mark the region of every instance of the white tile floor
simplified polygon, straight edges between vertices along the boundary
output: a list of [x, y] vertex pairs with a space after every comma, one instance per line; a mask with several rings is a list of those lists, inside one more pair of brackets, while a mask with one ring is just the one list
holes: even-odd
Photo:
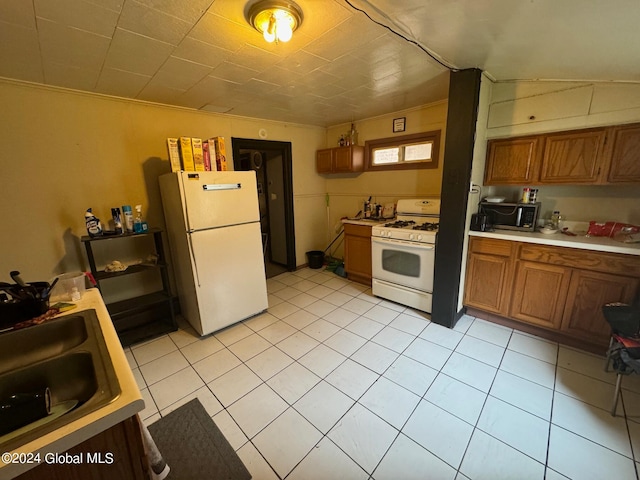
[[603, 372], [603, 358], [466, 316], [451, 330], [430, 322], [425, 314], [373, 297], [365, 287], [320, 270], [305, 269], [268, 279], [270, 306], [268, 312], [201, 339], [186, 324], [178, 331], [125, 350], [147, 405], [141, 415], [147, 425], [197, 396], [256, 479], [493, 479], [638, 479], [640, 455], [640, 376], [625, 377], [617, 417], [608, 414], [616, 376]]

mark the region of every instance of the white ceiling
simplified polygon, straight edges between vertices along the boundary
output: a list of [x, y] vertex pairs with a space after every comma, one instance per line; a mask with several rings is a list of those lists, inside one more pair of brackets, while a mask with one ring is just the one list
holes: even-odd
[[0, 0], [0, 76], [93, 92], [231, 114], [324, 126], [333, 125], [400, 110], [447, 98], [449, 70], [430, 58], [425, 49], [452, 68], [480, 68], [495, 80], [534, 79], [640, 81], [640, 0], [402, 0], [296, 0], [304, 13], [304, 21], [289, 43], [269, 44], [245, 22], [244, 13], [248, 0]]

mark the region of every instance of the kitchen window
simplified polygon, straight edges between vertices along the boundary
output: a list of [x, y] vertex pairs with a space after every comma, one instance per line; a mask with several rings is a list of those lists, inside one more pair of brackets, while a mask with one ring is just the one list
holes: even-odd
[[365, 141], [366, 168], [368, 171], [406, 169], [437, 168], [440, 138], [440, 130], [415, 134]]

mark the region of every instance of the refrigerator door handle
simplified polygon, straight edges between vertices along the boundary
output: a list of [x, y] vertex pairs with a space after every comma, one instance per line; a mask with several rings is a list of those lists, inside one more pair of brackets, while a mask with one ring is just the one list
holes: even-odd
[[191, 257], [195, 272], [195, 279], [198, 287], [201, 287], [198, 269], [198, 263], [196, 262], [194, 250], [193, 241], [191, 233], [188, 234], [189, 242], [189, 253]]
[[220, 190], [231, 190], [240, 189], [242, 188], [241, 183], [235, 183], [231, 184], [204, 184], [203, 186], [203, 190], [205, 191]]

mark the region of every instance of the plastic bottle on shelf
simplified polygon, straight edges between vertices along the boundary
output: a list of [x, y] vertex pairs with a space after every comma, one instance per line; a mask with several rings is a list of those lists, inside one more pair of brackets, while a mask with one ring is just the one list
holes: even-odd
[[134, 230], [134, 221], [133, 216], [132, 209], [130, 205], [124, 205], [123, 207], [122, 205], [122, 209], [124, 220], [124, 226], [126, 230], [127, 233], [132, 233]]
[[102, 227], [100, 220], [92, 213], [92, 208], [88, 208], [85, 214], [86, 227], [88, 235], [92, 237], [100, 236], [104, 233]]
[[114, 230], [116, 234], [123, 234], [124, 232], [122, 221], [121, 213], [119, 207], [115, 207], [111, 209], [114, 227]]
[[134, 233], [141, 233], [147, 230], [147, 227], [146, 222], [143, 221], [142, 216], [142, 206], [140, 205], [136, 205], [135, 208], [136, 212], [134, 220]]
[[358, 141], [357, 137], [358, 133], [353, 123], [351, 125], [350, 133], [349, 131], [350, 143], [352, 145], [357, 145], [357, 141]]
[[371, 216], [371, 197], [369, 197], [369, 198], [364, 204], [364, 218], [370, 218]]

